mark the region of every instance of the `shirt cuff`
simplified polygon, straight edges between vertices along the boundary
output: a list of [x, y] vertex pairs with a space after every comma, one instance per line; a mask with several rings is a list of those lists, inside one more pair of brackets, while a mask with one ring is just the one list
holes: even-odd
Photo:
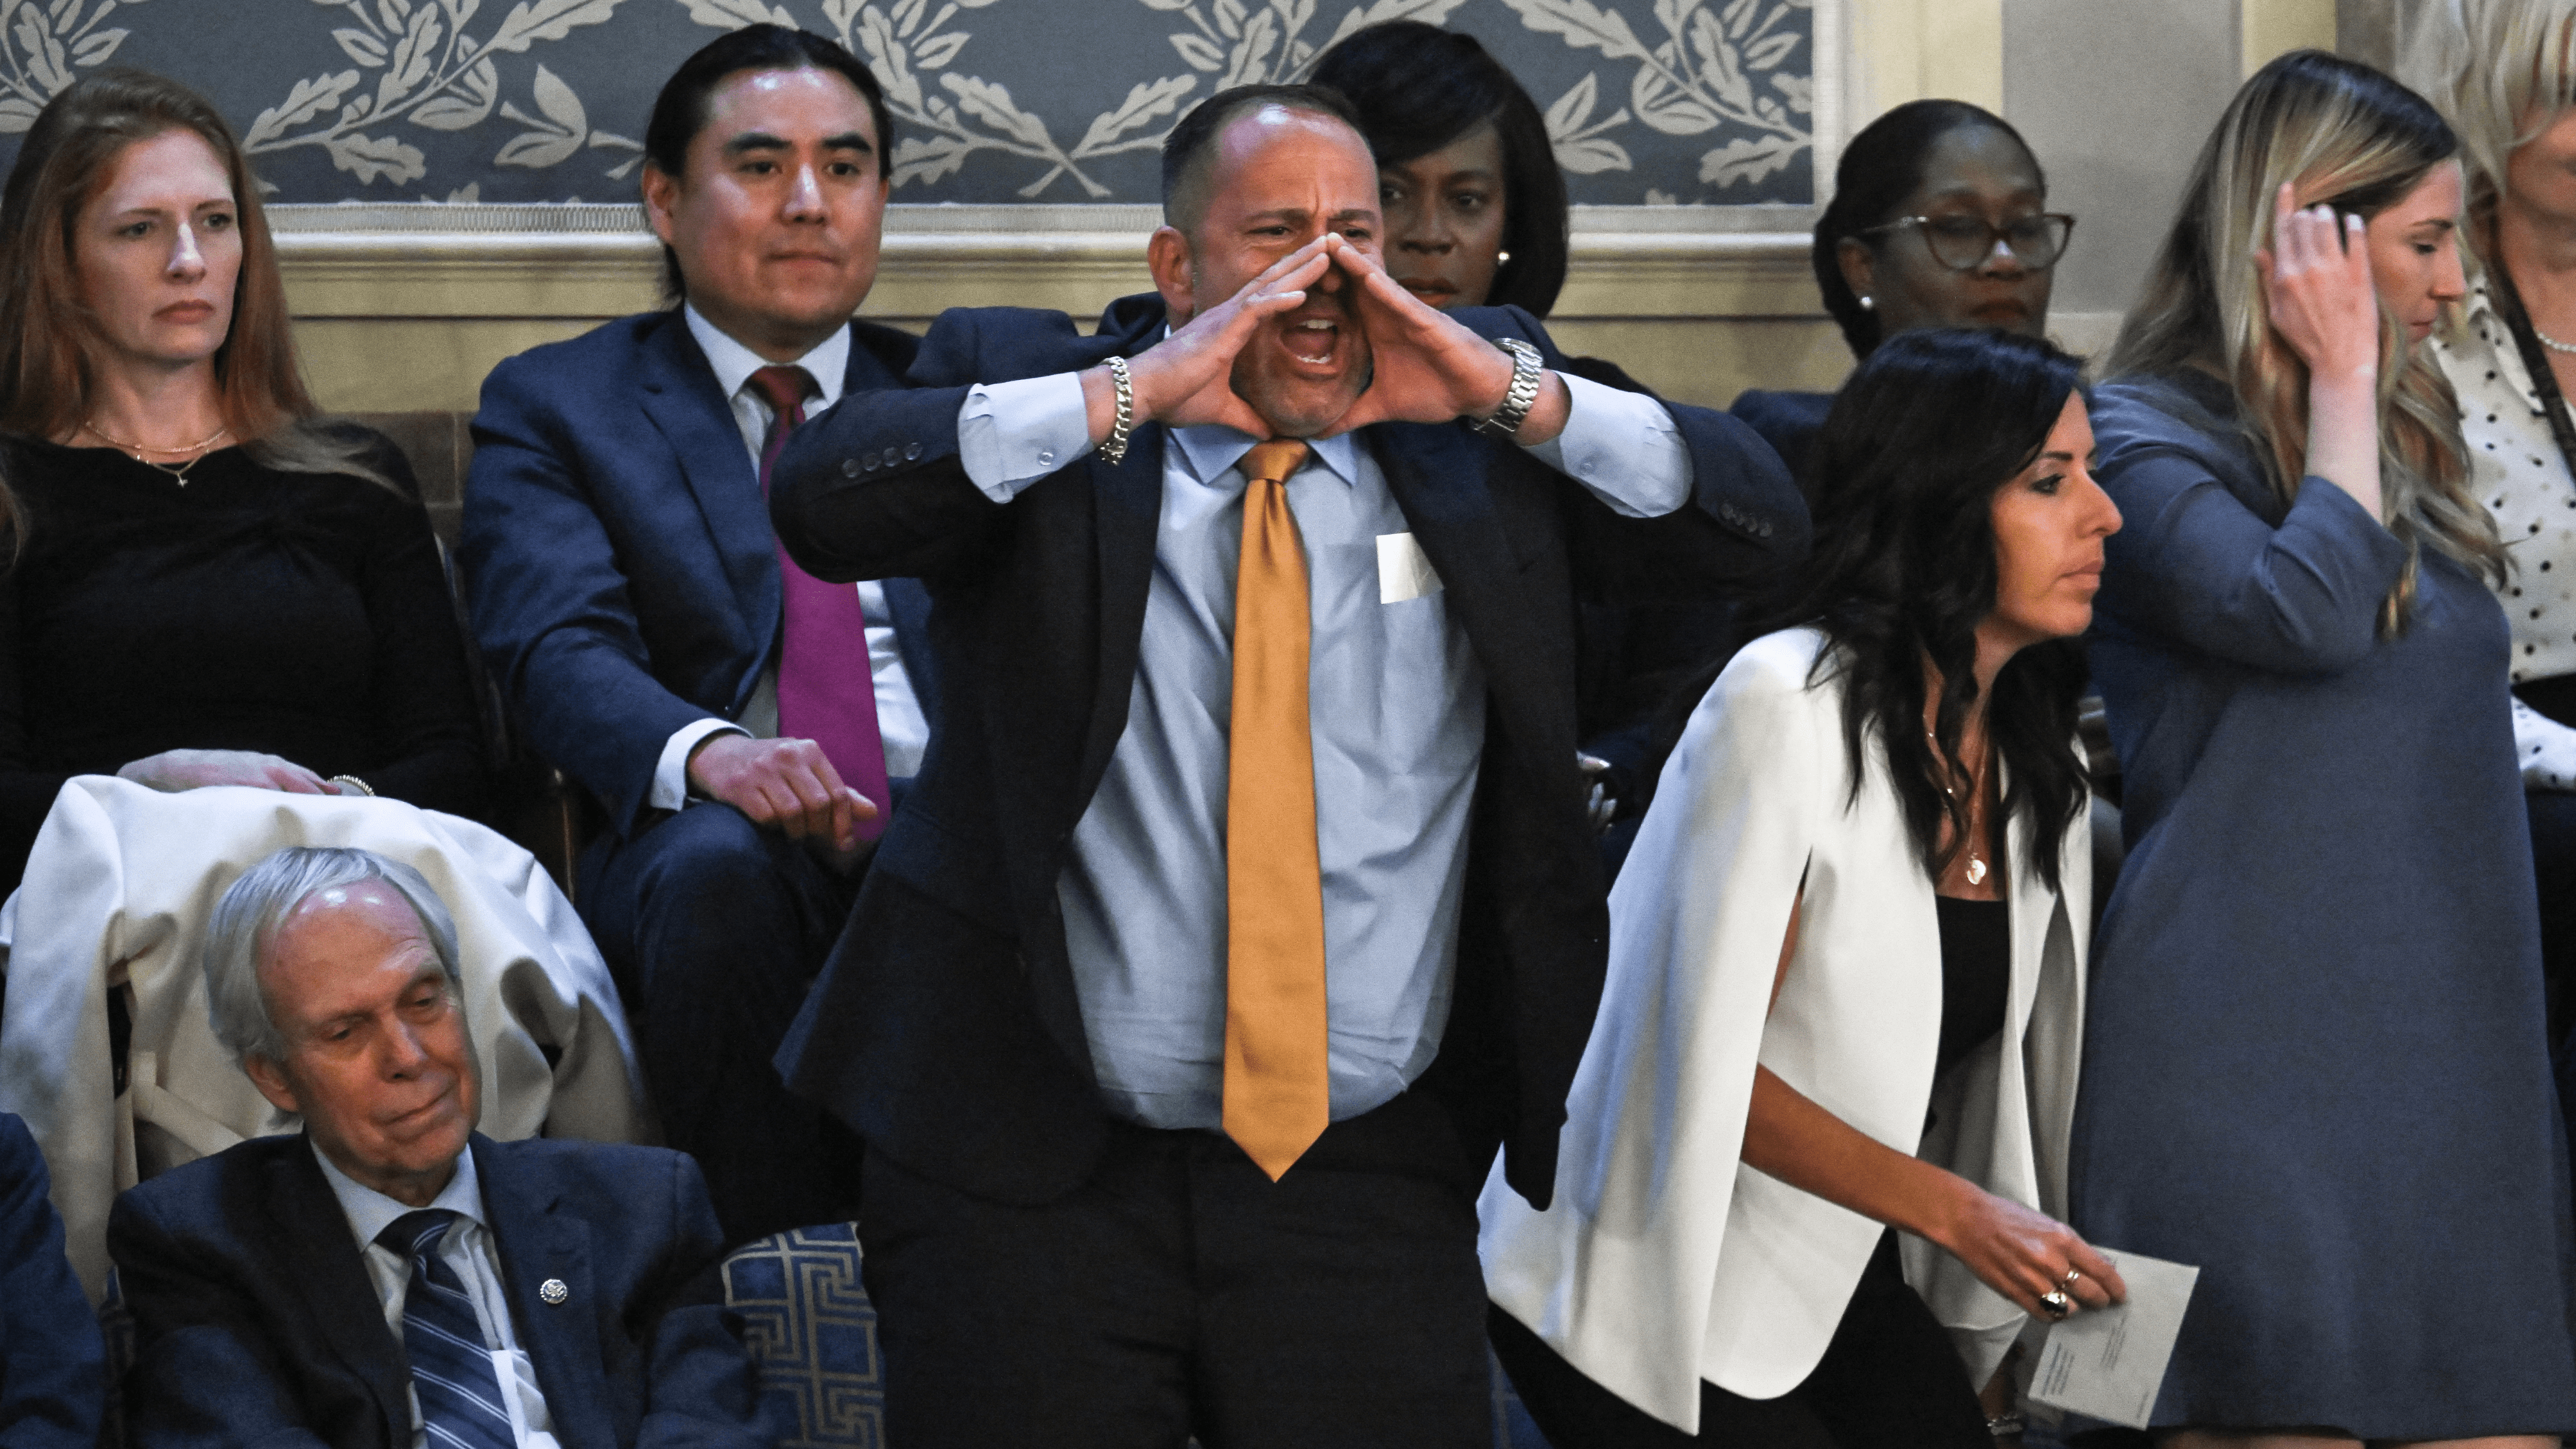
[[749, 734], [740, 727], [721, 718], [707, 717], [681, 727], [670, 736], [659, 758], [648, 803], [653, 808], [677, 811], [689, 801], [687, 765], [692, 752], [702, 740], [717, 733]]
[[1668, 411], [1655, 399], [1559, 372], [1569, 394], [1570, 410], [1559, 437], [1526, 449], [1535, 459], [1577, 480], [1614, 512], [1630, 518], [1660, 517], [1678, 510], [1691, 497], [1692, 469], [1689, 454]]
[[961, 461], [971, 483], [998, 503], [1007, 503], [1030, 484], [1068, 466], [1091, 450], [1087, 407], [1079, 373], [1062, 373], [1038, 378], [971, 387], [958, 418]]

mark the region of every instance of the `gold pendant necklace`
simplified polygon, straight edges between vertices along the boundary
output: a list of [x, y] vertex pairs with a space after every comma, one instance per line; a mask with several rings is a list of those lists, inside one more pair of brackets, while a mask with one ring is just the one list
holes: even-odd
[[[231, 432], [228, 424], [197, 443], [175, 448], [148, 447], [118, 439], [103, 432], [90, 420], [85, 420], [81, 428], [115, 447], [132, 455], [136, 461], [172, 477], [179, 486], [185, 487], [188, 473], [209, 454], [203, 451]], [[175, 465], [153, 462], [145, 453], [192, 454], [185, 462]]]
[[[1977, 853], [1974, 845], [1977, 816], [1982, 802], [1982, 769], [1970, 775], [1971, 800], [1967, 813], [1967, 837], [1965, 878], [1970, 885], [1982, 885], [1988, 873], [1988, 866]], [[1926, 737], [1937, 766], [1943, 763], [1939, 743], [1933, 731], [1927, 726]], [[1945, 797], [1955, 802], [1958, 796], [1945, 778], [1941, 787]]]

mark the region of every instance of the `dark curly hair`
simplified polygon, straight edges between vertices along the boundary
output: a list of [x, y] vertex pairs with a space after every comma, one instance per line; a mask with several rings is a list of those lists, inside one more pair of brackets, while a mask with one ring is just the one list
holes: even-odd
[[[1803, 625], [1820, 626], [1832, 644], [1816, 667], [1845, 671], [1844, 737], [1856, 795], [1873, 735], [1883, 748], [1920, 860], [1937, 878], [1966, 835], [1966, 803], [1945, 795], [1923, 719], [1927, 657], [1945, 682], [1934, 731], [1953, 775], [1963, 775], [1959, 739], [1979, 693], [1973, 675], [1976, 627], [1996, 606], [1998, 575], [1991, 509], [1997, 491], [2035, 459], [2071, 395], [2086, 396], [2080, 361], [2045, 340], [1993, 329], [1922, 329], [1892, 335], [1864, 359], [1841, 390], [1807, 462], [1816, 544], [1783, 605], [1754, 632]], [[2008, 775], [2003, 818], [2026, 817], [2039, 841], [2060, 840], [2084, 810], [2087, 779], [2072, 742], [2085, 671], [2079, 642], [2068, 638], [2022, 648], [1996, 675], [1986, 711], [1986, 731]], [[2042, 849], [2035, 864], [2052, 890], [2060, 886], [2057, 852]], [[1954, 828], [1949, 852], [1938, 845], [1944, 821]]]
[[1968, 127], [1986, 125], [2008, 136], [2029, 156], [2045, 193], [2045, 175], [2021, 134], [2004, 119], [1968, 102], [1933, 99], [1903, 103], [1880, 116], [1850, 139], [1836, 166], [1834, 195], [1814, 229], [1810, 260], [1823, 300], [1856, 357], [1866, 357], [1882, 338], [1878, 314], [1864, 308], [1841, 272], [1840, 244], [1873, 227], [1895, 220], [1898, 207], [1923, 184], [1928, 153], [1943, 136]]
[[1400, 165], [1449, 145], [1485, 123], [1497, 127], [1503, 155], [1505, 223], [1502, 249], [1510, 255], [1494, 276], [1485, 305], [1518, 305], [1540, 318], [1549, 315], [1568, 272], [1568, 194], [1539, 108], [1513, 76], [1472, 37], [1416, 21], [1391, 21], [1360, 29], [1331, 47], [1316, 61], [1308, 81], [1346, 96], [1379, 166]]

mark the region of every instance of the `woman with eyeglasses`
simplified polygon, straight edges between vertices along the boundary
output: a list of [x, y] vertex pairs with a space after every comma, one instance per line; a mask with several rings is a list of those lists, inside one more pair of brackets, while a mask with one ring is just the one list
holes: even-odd
[[2531, 863], [2505, 687], [2510, 631], [2492, 588], [2506, 555], [2472, 482], [2452, 393], [2426, 343], [2465, 289], [2456, 236], [2463, 184], [2455, 135], [2426, 101], [2375, 70], [2311, 49], [2277, 58], [2248, 79], [2211, 134], [2097, 391], [2098, 477], [2130, 524], [2109, 542], [2089, 652], [2125, 777], [2128, 857], [2099, 927], [2069, 1165], [2071, 1222], [2092, 1241], [2201, 1269], [2151, 1420], [2165, 1449], [2335, 1449], [2414, 1444], [2553, 1449], [2576, 1424], [2568, 1170], [2547, 1057]]
[[[2073, 216], [2046, 211], [2046, 176], [2020, 134], [2003, 119], [1965, 101], [1925, 100], [1900, 104], [1854, 136], [1837, 164], [1834, 195], [1815, 229], [1810, 260], [1823, 298], [1856, 358], [1866, 358], [1884, 337], [1919, 327], [1989, 326], [2044, 337], [2053, 271], [2075, 224]], [[1762, 434], [1797, 473], [1833, 400], [1828, 393], [1751, 390], [1739, 395], [1731, 411]]]

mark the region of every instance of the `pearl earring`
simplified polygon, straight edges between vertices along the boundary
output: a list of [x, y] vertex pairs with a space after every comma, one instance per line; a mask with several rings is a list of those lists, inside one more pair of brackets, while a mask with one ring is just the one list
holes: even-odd
[[1858, 298], [1859, 307], [1865, 311], [1874, 310], [1874, 297], [1864, 294]]
[[1511, 259], [1511, 253], [1507, 250], [1499, 250], [1497, 256], [1497, 264], [1507, 264]]

